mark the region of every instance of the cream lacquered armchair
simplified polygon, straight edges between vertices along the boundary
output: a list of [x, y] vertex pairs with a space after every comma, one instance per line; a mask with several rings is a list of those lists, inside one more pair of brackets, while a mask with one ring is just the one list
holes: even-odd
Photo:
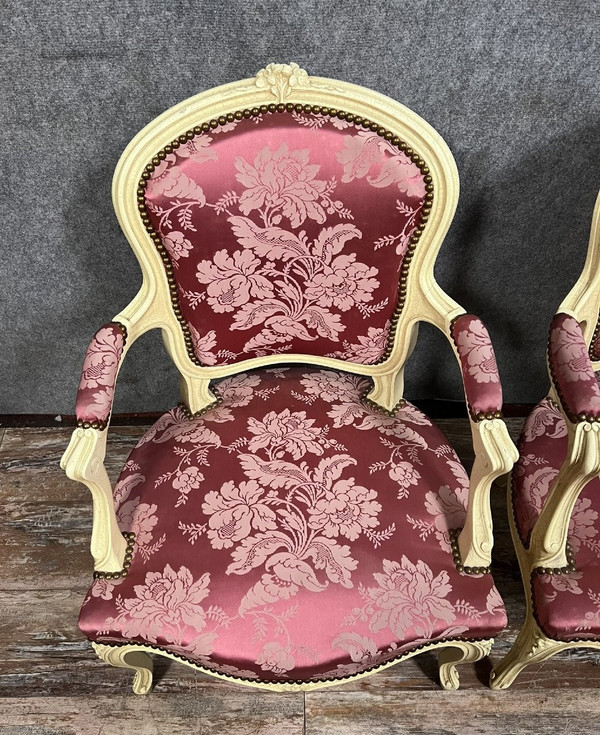
[[600, 390], [597, 379], [600, 366], [600, 195], [596, 202], [587, 257], [582, 275], [560, 307], [551, 325], [548, 352], [548, 361], [551, 386], [549, 394], [529, 415], [519, 441], [520, 458], [513, 472], [509, 496], [511, 530], [520, 565], [527, 601], [526, 621], [512, 649], [491, 673], [491, 687], [498, 689], [507, 688], [527, 665], [545, 660], [558, 652], [577, 647], [600, 649]]
[[[95, 503], [91, 543], [96, 576], [81, 611], [80, 626], [102, 660], [135, 670], [134, 691], [145, 694], [151, 688], [153, 651], [221, 678], [274, 690], [312, 689], [366, 675], [425, 650], [439, 649], [441, 685], [457, 688], [456, 664], [485, 657], [495, 634], [505, 626], [505, 610], [488, 570], [493, 537], [488, 497], [492, 480], [510, 469], [517, 456], [501, 417], [501, 388], [486, 328], [440, 290], [432, 275], [436, 254], [453, 216], [458, 196], [458, 178], [452, 154], [437, 133], [414, 113], [378, 93], [335, 80], [311, 77], [296, 65], [271, 65], [252, 78], [205, 92], [165, 112], [132, 140], [117, 166], [113, 193], [118, 219], [142, 267], [143, 285], [130, 306], [97, 332], [87, 352], [77, 399], [78, 426], [62, 461], [68, 475], [88, 485]], [[117, 369], [134, 340], [151, 328], [161, 328], [166, 346], [181, 374], [182, 404], [163, 415], [134, 448], [113, 491], [103, 465]], [[448, 337], [462, 370], [476, 456], [470, 479], [442, 433], [403, 397], [403, 368], [414, 346], [420, 320], [434, 324]]]

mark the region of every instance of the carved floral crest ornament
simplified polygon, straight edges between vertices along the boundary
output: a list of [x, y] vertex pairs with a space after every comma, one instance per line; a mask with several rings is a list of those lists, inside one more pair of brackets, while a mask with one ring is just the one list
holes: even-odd
[[278, 64], [272, 63], [257, 73], [255, 81], [256, 86], [260, 89], [268, 88], [277, 99], [278, 102], [284, 102], [292, 93], [295, 88], [305, 88], [311, 86], [311, 80], [307, 72], [297, 64], [293, 62], [289, 64]]
[[[94, 336], [86, 357], [77, 400], [78, 427], [62, 461], [69, 476], [87, 484], [96, 499], [92, 545], [96, 576], [80, 613], [80, 627], [104, 661], [136, 670], [134, 691], [145, 694], [152, 685], [152, 650], [226, 680], [279, 691], [312, 689], [367, 675], [427, 649], [440, 649], [440, 680], [445, 689], [458, 687], [456, 665], [483, 658], [507, 617], [489, 571], [492, 537], [489, 491], [491, 482], [511, 466], [515, 453], [501, 418], [501, 391], [493, 350], [485, 327], [442, 292], [432, 276], [435, 257], [456, 206], [457, 175], [450, 151], [428, 124], [397, 103], [370, 90], [309, 75], [296, 64], [269, 64], [252, 79], [208, 91], [161, 115], [132, 141], [115, 172], [114, 199], [119, 220], [144, 269], [143, 289], [132, 303]], [[139, 441], [112, 489], [103, 462], [117, 373], [130, 345], [146, 330], [159, 327], [182, 378], [182, 404], [165, 413]], [[429, 321], [445, 334], [462, 370], [477, 457], [470, 479], [440, 430], [403, 397], [403, 371], [419, 321]]]

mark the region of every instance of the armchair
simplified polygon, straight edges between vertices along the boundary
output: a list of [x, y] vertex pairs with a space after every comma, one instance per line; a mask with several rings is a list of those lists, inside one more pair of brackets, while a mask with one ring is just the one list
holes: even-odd
[[549, 395], [528, 415], [519, 442], [520, 458], [513, 472], [509, 496], [511, 528], [527, 598], [526, 620], [511, 650], [491, 673], [491, 687], [497, 689], [507, 688], [527, 665], [545, 660], [560, 651], [579, 647], [600, 649], [600, 544], [598, 521], [600, 506], [600, 389], [598, 385], [598, 346], [600, 295], [600, 195], [596, 202], [587, 257], [582, 275], [560, 307], [551, 324], [548, 351], [548, 365], [551, 384]]
[[[77, 399], [77, 426], [61, 465], [92, 492], [95, 513], [91, 547], [96, 577], [81, 609], [80, 627], [102, 660], [135, 670], [134, 691], [145, 694], [152, 686], [152, 651], [227, 680], [278, 691], [319, 688], [370, 674], [425, 650], [438, 649], [442, 687], [458, 687], [457, 664], [485, 657], [495, 634], [506, 625], [505, 609], [489, 572], [492, 537], [489, 493], [492, 480], [512, 467], [517, 455], [501, 417], [501, 390], [493, 351], [486, 328], [442, 291], [433, 278], [435, 257], [457, 206], [458, 180], [454, 159], [439, 135], [417, 115], [382, 95], [341, 81], [310, 77], [296, 65], [271, 65], [251, 79], [210, 90], [167, 111], [134, 137], [117, 166], [112, 193], [117, 216], [143, 270], [143, 285], [133, 303], [97, 332], [87, 352]], [[137, 336], [158, 327], [181, 376], [181, 404], [164, 414], [137, 444], [112, 490], [102, 463], [118, 367]], [[420, 321], [432, 323], [447, 336], [462, 371], [476, 456], [470, 479], [442, 433], [403, 397], [403, 368], [415, 345]]]

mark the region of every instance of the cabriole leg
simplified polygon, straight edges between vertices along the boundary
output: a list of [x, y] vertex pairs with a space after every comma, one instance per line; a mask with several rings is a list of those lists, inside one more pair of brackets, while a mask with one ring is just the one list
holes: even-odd
[[111, 665], [117, 667], [130, 668], [136, 672], [133, 683], [133, 692], [136, 694], [145, 694], [149, 693], [152, 687], [153, 669], [153, 662], [150, 656], [146, 653], [137, 649], [133, 646], [113, 646], [95, 643], [91, 643], [97, 654], [102, 660]]
[[440, 682], [443, 689], [450, 690], [458, 689], [460, 681], [457, 665], [467, 663], [474, 662], [482, 659], [489, 655], [493, 640], [489, 639], [484, 641], [475, 642], [457, 641], [442, 649], [438, 655], [439, 670]]

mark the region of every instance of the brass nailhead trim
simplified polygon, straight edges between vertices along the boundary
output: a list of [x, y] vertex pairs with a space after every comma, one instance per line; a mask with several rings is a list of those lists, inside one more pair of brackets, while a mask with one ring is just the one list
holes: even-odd
[[[96, 420], [91, 422], [80, 419], [77, 419], [76, 426], [83, 429], [92, 428], [101, 431], [105, 430], [110, 420], [110, 413], [106, 420]], [[117, 326], [123, 335], [123, 349], [126, 345], [128, 335], [126, 326], [121, 323], [116, 321], [112, 321], [103, 326], [109, 326], [113, 325]]]
[[135, 542], [135, 534], [132, 532], [123, 532], [122, 534], [127, 543], [122, 571], [116, 572], [103, 572], [95, 571], [93, 575], [94, 579], [117, 579], [126, 577], [129, 571], [131, 564]]
[[339, 677], [330, 677], [288, 680], [267, 680], [240, 676], [232, 674], [222, 674], [218, 671], [199, 664], [194, 660], [180, 654], [176, 654], [159, 645], [132, 640], [127, 640], [117, 643], [104, 643], [100, 640], [87, 639], [94, 643], [98, 643], [116, 648], [124, 646], [142, 646], [158, 652], [166, 653], [175, 658], [190, 664], [195, 668], [205, 673], [216, 674], [225, 679], [253, 682], [270, 685], [279, 684], [296, 684], [300, 685], [324, 682], [347, 682], [363, 676], [368, 673], [373, 673], [388, 666], [393, 662], [398, 663], [410, 657], [416, 652], [427, 649], [439, 647], [445, 644], [450, 644], [455, 641], [471, 643], [478, 643], [482, 641], [489, 641], [490, 637], [482, 638], [458, 636], [445, 638], [417, 645], [397, 656], [375, 665], [355, 674]]
[[590, 358], [592, 361], [596, 361], [600, 360], [600, 355], [595, 352], [595, 347], [598, 342], [598, 338], [600, 335], [600, 314], [595, 327], [590, 346], [589, 351]]
[[195, 354], [189, 328], [181, 310], [176, 282], [173, 273], [171, 260], [161, 241], [160, 236], [151, 224], [146, 207], [145, 190], [147, 182], [155, 168], [155, 161], [159, 162], [180, 145], [193, 138], [200, 131], [207, 132], [227, 123], [228, 121], [246, 119], [260, 115], [287, 112], [308, 112], [352, 121], [355, 126], [370, 129], [391, 142], [396, 147], [410, 157], [424, 175], [426, 192], [420, 216], [416, 228], [402, 262], [397, 304], [391, 318], [391, 327], [389, 331], [386, 348], [381, 358], [369, 364], [376, 365], [384, 362], [391, 356], [395, 339], [396, 327], [405, 305], [408, 286], [408, 272], [414, 253], [430, 214], [434, 188], [429, 168], [421, 157], [403, 141], [385, 128], [374, 122], [344, 111], [326, 107], [297, 103], [280, 103], [236, 111], [196, 126], [162, 148], [145, 167], [141, 175], [137, 190], [140, 214], [145, 228], [154, 242], [166, 269], [171, 303], [183, 334], [187, 353], [191, 361], [198, 366], [206, 366]]
[[[467, 406], [472, 420], [476, 423], [485, 420], [499, 419], [503, 418], [503, 412], [500, 410], [485, 412], [480, 412], [476, 414], [467, 399]], [[459, 314], [450, 321], [450, 335], [458, 353], [458, 346], [454, 334], [454, 324], [462, 317], [467, 315], [465, 314]], [[460, 360], [460, 353], [459, 358]]]
[[470, 575], [474, 575], [491, 574], [491, 566], [481, 567], [475, 567], [463, 566], [458, 545], [458, 538], [462, 529], [451, 529], [449, 533], [453, 558], [454, 563], [458, 572]]

